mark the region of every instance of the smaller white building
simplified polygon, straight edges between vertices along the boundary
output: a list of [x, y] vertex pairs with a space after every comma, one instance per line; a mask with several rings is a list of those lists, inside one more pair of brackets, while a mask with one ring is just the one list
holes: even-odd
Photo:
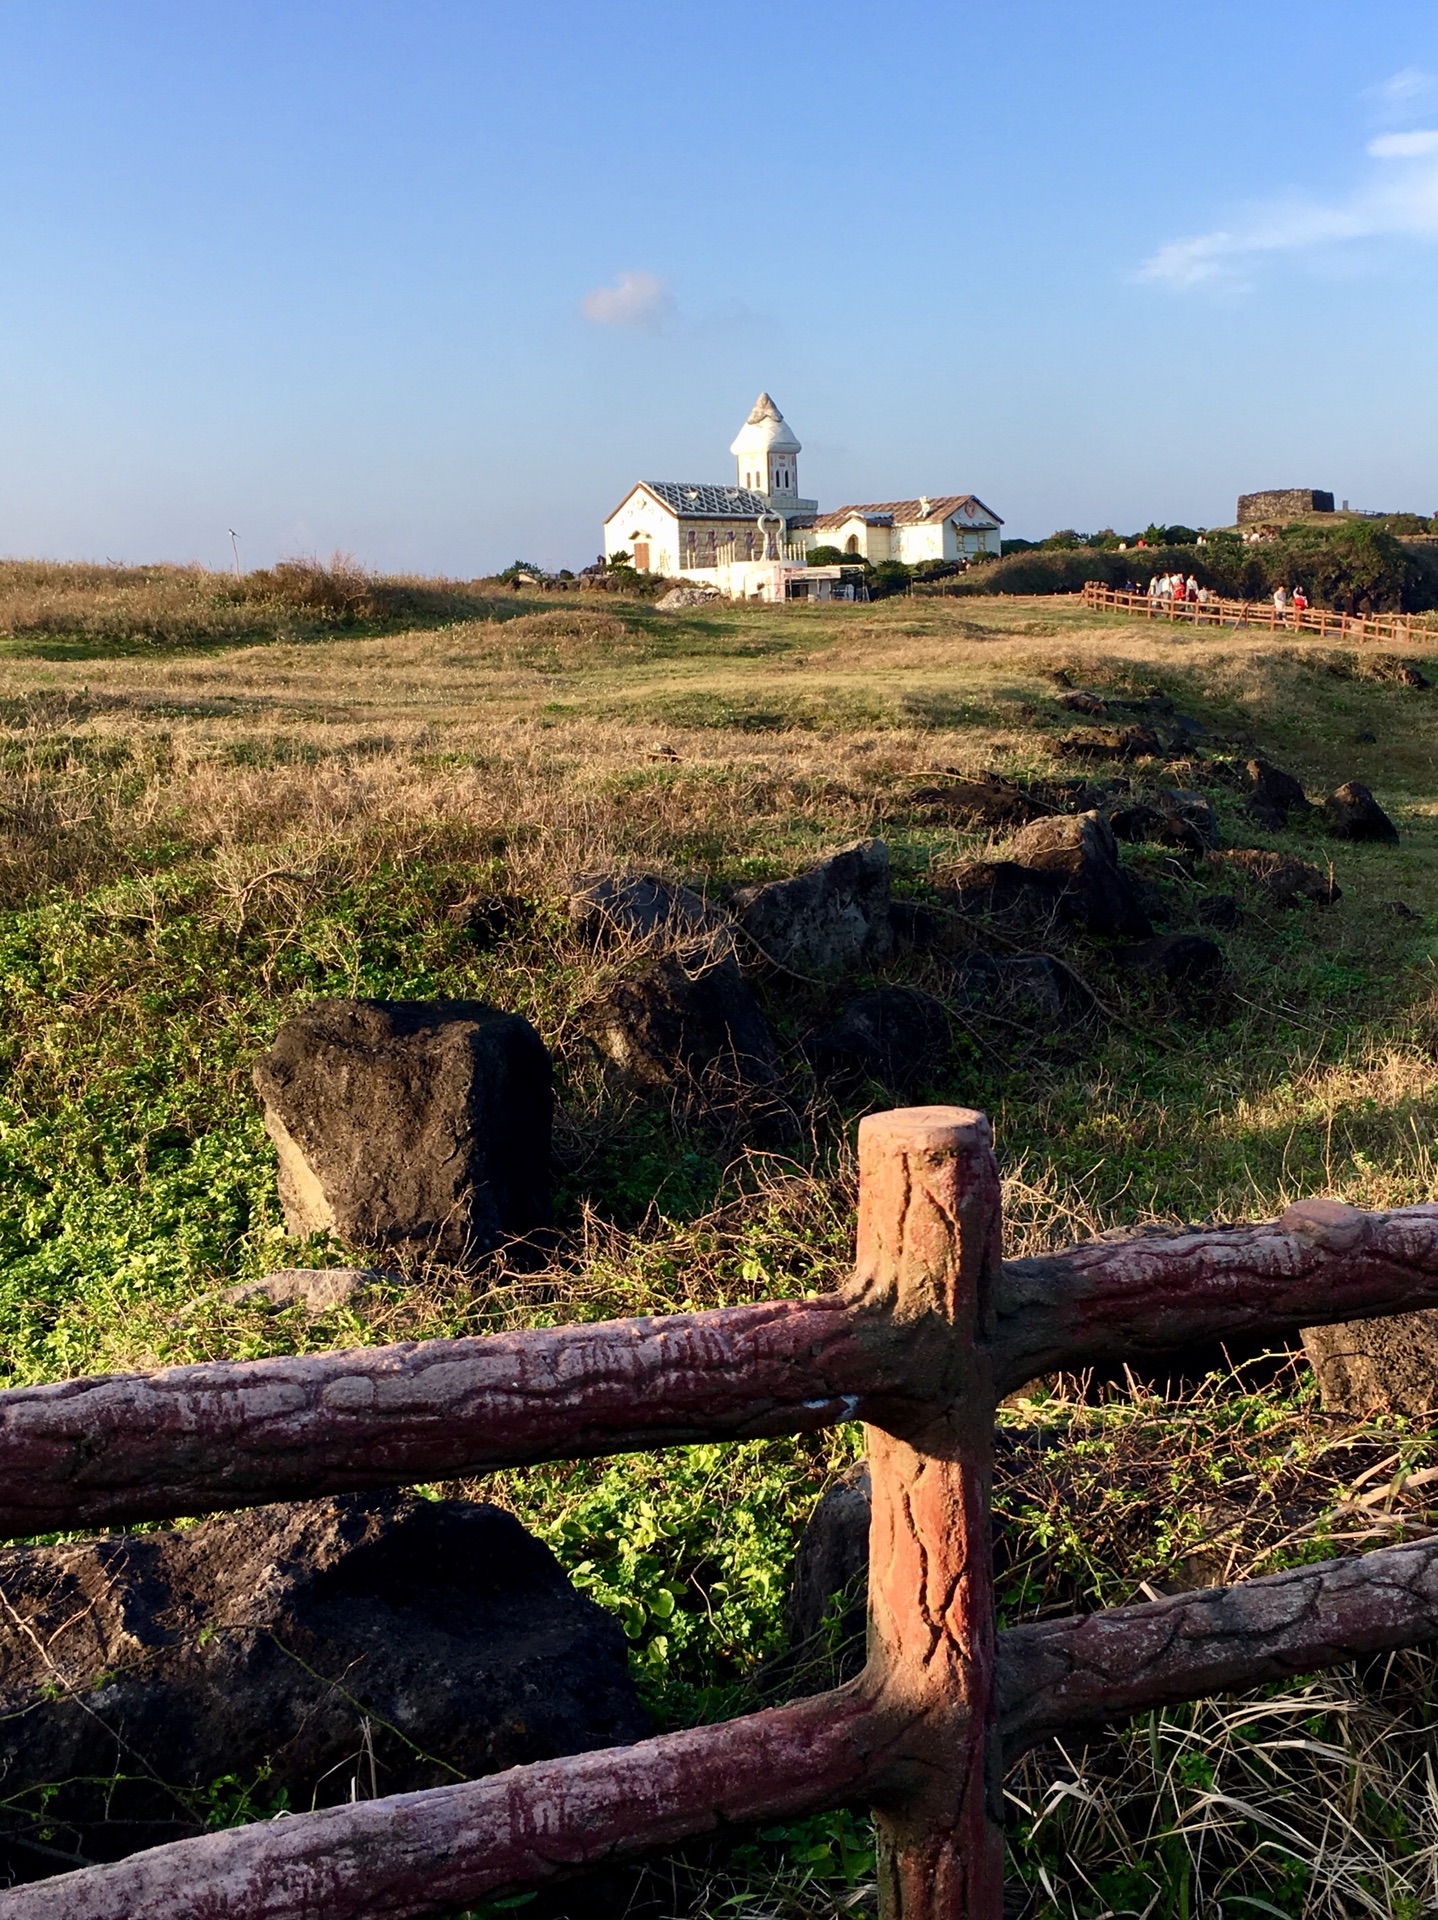
[[875, 564], [892, 559], [911, 566], [926, 561], [958, 562], [983, 554], [1001, 554], [1003, 520], [973, 494], [847, 506], [815, 518], [808, 533], [810, 546], [831, 546]]

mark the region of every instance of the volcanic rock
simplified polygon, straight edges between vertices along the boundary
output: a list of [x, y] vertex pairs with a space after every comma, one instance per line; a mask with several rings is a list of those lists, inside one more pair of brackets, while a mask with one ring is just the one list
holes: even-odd
[[1310, 863], [1267, 849], [1236, 849], [1210, 855], [1210, 860], [1242, 873], [1262, 889], [1273, 904], [1286, 907], [1295, 905], [1300, 898], [1320, 904], [1332, 904], [1341, 898], [1341, 892], [1327, 873]]
[[834, 1596], [843, 1596], [844, 1606], [839, 1626], [841, 1679], [851, 1679], [863, 1665], [872, 1484], [867, 1463], [859, 1462], [845, 1473], [823, 1493], [801, 1534], [795, 1556], [792, 1580], [786, 1606], [786, 1622], [791, 1646], [798, 1647], [818, 1636]]
[[848, 1003], [832, 1023], [809, 1038], [804, 1048], [818, 1077], [838, 1082], [874, 1079], [896, 1094], [910, 1091], [930, 1076], [947, 1051], [949, 1039], [948, 1023], [941, 1003], [917, 989], [891, 986], [864, 992]]
[[1216, 814], [1211, 800], [1203, 793], [1185, 789], [1165, 789], [1160, 794], [1158, 803], [1170, 830], [1173, 844], [1186, 846], [1192, 851], [1202, 853], [1216, 846], [1219, 838]]
[[1198, 903], [1195, 916], [1201, 924], [1208, 925], [1221, 932], [1231, 932], [1237, 929], [1244, 917], [1239, 901], [1231, 894], [1221, 893], [1209, 896]]
[[981, 915], [1010, 921], [1031, 929], [1056, 919], [1067, 884], [1062, 876], [1020, 865], [1012, 861], [977, 861], [965, 863], [950, 872], [950, 885], [938, 891], [939, 904], [962, 916]]
[[915, 791], [910, 797], [912, 804], [972, 826], [1005, 829], [1024, 824], [1055, 810], [1017, 783], [1001, 776], [981, 774], [977, 777], [960, 777], [945, 785], [929, 784]]
[[1346, 782], [1325, 798], [1322, 805], [1326, 829], [1332, 836], [1352, 841], [1375, 841], [1396, 843], [1399, 837], [1395, 824], [1379, 805], [1369, 789], [1360, 782]]
[[893, 937], [890, 915], [890, 866], [887, 846], [881, 840], [868, 840], [838, 852], [798, 877], [742, 890], [735, 895], [735, 907], [741, 927], [764, 957], [784, 968], [803, 974], [832, 974], [879, 963], [890, 955]]
[[1120, 950], [1115, 956], [1120, 966], [1141, 980], [1170, 989], [1182, 1002], [1190, 1002], [1196, 1009], [1212, 999], [1212, 991], [1221, 981], [1227, 971], [1223, 952], [1214, 941], [1198, 934], [1168, 933]]
[[1154, 806], [1144, 802], [1127, 801], [1111, 807], [1106, 815], [1116, 840], [1129, 844], [1166, 843], [1169, 835], [1168, 823], [1162, 813]]
[[1107, 718], [1110, 713], [1110, 706], [1103, 698], [1085, 689], [1073, 689], [1055, 695], [1056, 704], [1065, 710], [1078, 712], [1092, 718]]
[[271, 1050], [254, 1067], [254, 1082], [265, 1104], [265, 1127], [277, 1147], [279, 1195], [291, 1234], [332, 1233], [345, 1244], [458, 1261], [488, 1253], [510, 1238], [540, 1233], [550, 1222], [551, 1069], [547, 1051], [526, 1020], [475, 1001], [392, 1001], [330, 999], [316, 1001], [282, 1027]]
[[0, 1551], [0, 1590], [12, 1627], [0, 1640], [0, 1767], [7, 1787], [0, 1819], [0, 1854], [14, 1877], [54, 1872], [59, 1859], [106, 1860], [203, 1830], [214, 1781], [261, 1782], [263, 1797], [285, 1796], [293, 1809], [438, 1786], [526, 1763], [643, 1738], [650, 1730], [632, 1687], [620, 1626], [574, 1590], [549, 1550], [498, 1507], [382, 1493], [272, 1507], [210, 1519], [192, 1528]]
[[1358, 1415], [1381, 1413], [1420, 1417], [1438, 1413], [1438, 1310], [1426, 1309], [1415, 1313], [1304, 1329], [1303, 1342], [1327, 1411]]
[[1009, 847], [1009, 859], [1023, 868], [1050, 875], [1059, 883], [1061, 907], [1066, 915], [1094, 933], [1146, 936], [1153, 930], [1119, 866], [1114, 834], [1106, 818], [1097, 810], [1034, 822], [1014, 836]]
[[465, 932], [476, 947], [487, 952], [497, 945], [528, 917], [531, 911], [531, 903], [519, 896], [492, 893], [468, 897], [447, 908], [446, 918]]
[[1216, 845], [1218, 836], [1216, 816], [1211, 802], [1206, 795], [1188, 790], [1163, 790], [1152, 802], [1126, 802], [1111, 806], [1106, 815], [1116, 839], [1132, 843], [1156, 843], [1175, 847], [1201, 855]]
[[1046, 952], [997, 955], [974, 952], [956, 962], [949, 1000], [954, 1007], [994, 1014], [1020, 1029], [1041, 1034], [1068, 1029], [1092, 1016], [1097, 1004], [1085, 979], [1062, 960]]
[[575, 879], [566, 900], [570, 924], [581, 937], [594, 945], [612, 945], [626, 942], [671, 943], [720, 930], [724, 917], [704, 899], [690, 889], [651, 874], [628, 875], [612, 874]]
[[1130, 726], [1119, 729], [1099, 729], [1065, 738], [1059, 742], [1059, 751], [1076, 756], [1126, 759], [1161, 757], [1164, 750], [1158, 735], [1151, 729], [1138, 726]]
[[1258, 822], [1273, 831], [1286, 825], [1291, 812], [1307, 812], [1311, 808], [1300, 781], [1260, 757], [1246, 761], [1245, 774], [1249, 789], [1248, 810]]
[[943, 913], [930, 903], [909, 899], [896, 899], [891, 904], [890, 921], [893, 940], [898, 947], [916, 951], [923, 951], [944, 944], [949, 933], [949, 926]]
[[299, 1304], [311, 1315], [318, 1315], [354, 1301], [374, 1286], [397, 1277], [374, 1268], [341, 1267], [328, 1269], [288, 1269], [275, 1271], [260, 1279], [244, 1282], [224, 1289], [219, 1297], [229, 1304], [262, 1303], [278, 1310]]
[[778, 1079], [778, 1063], [772, 1036], [732, 953], [718, 957], [703, 943], [662, 956], [640, 973], [617, 983], [593, 1010], [591, 1026], [599, 1046], [630, 1078], [648, 1086], [687, 1089], [712, 1100], [732, 1099], [754, 1089], [771, 1087]]
[[1384, 684], [1405, 686], [1416, 689], [1427, 689], [1432, 684], [1415, 663], [1391, 654], [1364, 654], [1358, 655], [1358, 665], [1360, 678]]

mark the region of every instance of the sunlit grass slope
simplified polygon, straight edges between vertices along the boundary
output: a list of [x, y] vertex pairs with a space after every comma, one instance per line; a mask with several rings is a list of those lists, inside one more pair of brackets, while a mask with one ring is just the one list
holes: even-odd
[[[790, 872], [858, 836], [883, 835], [901, 891], [922, 899], [961, 861], [1001, 844], [914, 798], [947, 769], [1205, 787], [1229, 845], [1272, 846], [1333, 867], [1341, 903], [1279, 911], [1254, 896], [1226, 947], [1233, 989], [1211, 1018], [1148, 1002], [1095, 947], [1074, 950], [1107, 1011], [1084, 1033], [961, 1028], [925, 1095], [989, 1110], [1006, 1179], [1009, 1251], [1031, 1251], [1125, 1222], [1270, 1216], [1296, 1195], [1324, 1191], [1370, 1207], [1432, 1198], [1438, 1090], [1438, 694], [1404, 685], [1373, 658], [1267, 635], [1188, 635], [1088, 616], [1070, 600], [890, 601], [867, 607], [684, 609], [337, 574], [314, 579], [0, 566], [0, 1363], [10, 1384], [92, 1370], [715, 1303], [829, 1285], [851, 1243], [852, 1123], [878, 1090], [843, 1105], [814, 1095], [803, 1145], [777, 1155], [688, 1122], [615, 1082], [585, 1039], [586, 1010], [626, 961], [582, 948], [559, 904], [567, 874], [637, 864], [712, 887]], [[315, 1321], [221, 1302], [228, 1282], [344, 1252], [285, 1239], [248, 1068], [282, 1021], [313, 995], [477, 996], [528, 1016], [557, 1060], [560, 1246], [549, 1273], [509, 1283], [433, 1271]], [[1197, 1910], [1202, 1898], [1265, 1899], [1282, 1914], [1403, 1911], [1434, 1859], [1432, 1819], [1413, 1772], [1426, 1728], [1428, 1668], [1410, 1662], [1384, 1680], [1347, 1677], [1271, 1709], [1215, 1708], [1133, 1735], [1100, 1764], [1049, 1755], [1018, 1787], [1018, 1866], [1034, 1914]], [[1005, 1481], [1010, 1614], [1124, 1598], [1186, 1563], [1226, 1509], [1240, 1571], [1327, 1549], [1342, 1485], [1389, 1454], [1418, 1459], [1427, 1435], [1326, 1422], [1300, 1369], [1263, 1393], [1218, 1387], [1182, 1404], [1032, 1400], [1005, 1417], [1068, 1438], [1062, 1482]], [[538, 1470], [484, 1482], [554, 1542], [573, 1574], [624, 1619], [647, 1696], [662, 1719], [724, 1712], [753, 1699], [783, 1638], [782, 1596], [796, 1528], [857, 1437], [820, 1439]], [[828, 1821], [694, 1867], [672, 1897], [701, 1912], [865, 1912], [863, 1825]], [[1327, 841], [1316, 822], [1264, 834], [1224, 770], [1258, 749], [1321, 791], [1349, 777], [1368, 783], [1402, 830], [1397, 849]], [[1120, 697], [1163, 693], [1207, 730], [1190, 762], [1076, 765], [1061, 749], [1077, 722], [1055, 695], [1076, 685]], [[1125, 851], [1178, 924], [1234, 880], [1143, 846]], [[769, 982], [760, 992], [786, 1055], [834, 1000], [824, 988]], [[1258, 1526], [1256, 1484], [1303, 1463], [1301, 1538]], [[481, 893], [517, 902], [509, 934], [484, 947], [457, 908]], [[1345, 1828], [1307, 1818], [1330, 1773], [1350, 1796]], [[1300, 1766], [1276, 1734], [1298, 1713], [1316, 1743]], [[1295, 1824], [1278, 1869], [1268, 1812], [1280, 1805]], [[896, 962], [889, 977], [938, 986], [921, 955]], [[1217, 1779], [1254, 1810], [1209, 1817]]]

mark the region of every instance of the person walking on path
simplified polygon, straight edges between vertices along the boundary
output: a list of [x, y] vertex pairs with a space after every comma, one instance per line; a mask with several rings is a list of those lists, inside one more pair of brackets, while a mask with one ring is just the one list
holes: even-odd
[[1276, 613], [1282, 615], [1287, 612], [1289, 603], [1286, 586], [1280, 583], [1276, 588], [1272, 596], [1272, 603]]
[[1291, 605], [1295, 615], [1300, 615], [1308, 609], [1309, 602], [1300, 584], [1294, 588]]

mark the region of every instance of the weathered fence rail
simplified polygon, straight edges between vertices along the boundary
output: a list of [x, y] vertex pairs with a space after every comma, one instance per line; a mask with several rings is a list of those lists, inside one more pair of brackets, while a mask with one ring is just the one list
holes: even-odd
[[1438, 629], [1422, 615], [1352, 615], [1315, 607], [1279, 610], [1271, 601], [1252, 602], [1211, 596], [1205, 601], [1167, 599], [1115, 589], [1094, 580], [1083, 585], [1084, 605], [1097, 610], [1105, 609], [1151, 619], [1161, 619], [1200, 626], [1222, 626], [1308, 633], [1348, 641], [1401, 643], [1438, 640]]
[[804, 1430], [857, 1417], [867, 1422], [872, 1485], [869, 1660], [850, 1686], [744, 1718], [462, 1783], [210, 1834], [0, 1894], [0, 1920], [340, 1920], [433, 1914], [734, 1825], [867, 1801], [876, 1811], [885, 1920], [998, 1920], [1002, 1910], [1001, 1772], [1024, 1748], [1052, 1734], [1438, 1637], [1438, 1541], [1425, 1541], [1218, 1589], [995, 1633], [988, 1551], [993, 1411], [1003, 1394], [1042, 1370], [1165, 1352], [1227, 1332], [1268, 1333], [1438, 1304], [1438, 1206], [1368, 1214], [1322, 1199], [1298, 1204], [1270, 1225], [1081, 1246], [1035, 1260], [999, 1261], [999, 1189], [986, 1120], [969, 1110], [932, 1107], [871, 1116], [860, 1128], [860, 1209], [855, 1274], [836, 1296], [594, 1326], [83, 1380], [0, 1394], [0, 1523], [11, 1534], [231, 1507], [529, 1461]]

